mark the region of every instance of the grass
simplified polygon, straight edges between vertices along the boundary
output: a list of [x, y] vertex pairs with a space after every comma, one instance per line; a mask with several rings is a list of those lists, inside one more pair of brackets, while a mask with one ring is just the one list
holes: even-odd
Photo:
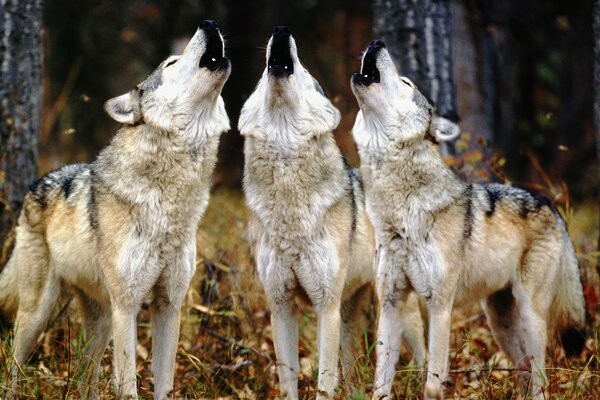
[[[208, 209], [197, 235], [198, 249], [197, 272], [192, 282], [182, 313], [182, 326], [177, 361], [174, 394], [176, 398], [213, 399], [268, 399], [277, 397], [277, 378], [269, 311], [262, 288], [257, 279], [246, 239], [246, 223], [248, 215], [240, 190], [218, 188], [214, 192]], [[456, 310], [453, 319], [450, 360], [451, 380], [446, 391], [446, 398], [492, 399], [523, 399], [519, 377], [493, 340], [481, 311], [476, 305], [466, 309]], [[29, 363], [23, 367], [22, 384], [24, 399], [74, 399], [82, 397], [77, 382], [85, 376], [86, 368], [84, 357], [86, 345], [81, 335], [76, 313], [68, 307], [42, 337]], [[597, 305], [590, 304], [593, 320], [585, 350], [579, 358], [566, 359], [557, 345], [550, 345], [548, 351], [548, 380], [547, 399], [600, 399], [600, 347], [599, 328], [600, 312]], [[570, 218], [570, 230], [583, 268], [590, 277], [595, 266], [594, 240], [597, 236], [597, 204], [591, 203], [576, 206]], [[316, 359], [315, 354], [316, 320], [313, 312], [300, 316], [300, 344], [301, 372], [299, 381], [300, 399], [310, 399], [315, 397]], [[371, 325], [356, 342], [361, 349], [356, 359], [357, 383], [352, 387], [339, 389], [339, 398], [358, 400], [368, 399], [371, 393], [374, 370], [374, 345]], [[138, 318], [138, 379], [141, 398], [152, 398], [152, 384], [149, 315], [147, 308], [143, 308]], [[393, 399], [420, 398], [423, 389], [424, 373], [414, 368], [409, 354], [403, 354], [397, 372], [393, 390]], [[5, 332], [0, 343], [0, 398], [4, 398], [3, 391], [10, 386], [10, 359], [11, 335]], [[111, 350], [104, 354], [99, 390], [104, 398], [112, 398], [110, 379]], [[592, 280], [591, 287], [598, 294], [598, 283]]]

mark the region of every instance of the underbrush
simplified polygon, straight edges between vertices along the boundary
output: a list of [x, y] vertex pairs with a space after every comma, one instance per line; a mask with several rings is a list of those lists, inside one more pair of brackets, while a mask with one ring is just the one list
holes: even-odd
[[[265, 399], [278, 397], [277, 378], [269, 311], [263, 291], [255, 273], [246, 238], [246, 226], [248, 214], [241, 191], [218, 187], [212, 195], [210, 204], [197, 235], [198, 249], [197, 271], [188, 294], [182, 313], [182, 325], [175, 380], [175, 397], [185, 399]], [[520, 371], [515, 371], [495, 343], [481, 311], [477, 305], [466, 309], [454, 310], [450, 360], [450, 382], [445, 398], [496, 399], [522, 399]], [[77, 383], [84, 374], [82, 358], [86, 344], [82, 339], [76, 313], [71, 305], [59, 309], [53, 324], [40, 340], [37, 348], [21, 375], [22, 399], [80, 399]], [[600, 315], [597, 304], [598, 282], [586, 278], [586, 298], [591, 318], [585, 350], [578, 358], [566, 359], [556, 343], [548, 348], [548, 376], [547, 399], [600, 399], [600, 340], [598, 336]], [[578, 205], [570, 212], [569, 227], [584, 273], [595, 270], [594, 238], [598, 237], [597, 226], [597, 205], [591, 202]], [[339, 389], [339, 398], [359, 400], [370, 398], [374, 369], [374, 316], [370, 325], [356, 341], [359, 348], [355, 364], [357, 378], [353, 384]], [[300, 398], [314, 399], [316, 376], [316, 319], [312, 311], [300, 316], [300, 342], [301, 372], [299, 382]], [[151, 341], [148, 310], [144, 307], [138, 317], [138, 372], [141, 398], [152, 398]], [[423, 390], [424, 372], [415, 368], [406, 352], [397, 369], [392, 399], [419, 398]], [[4, 398], [10, 383], [10, 334], [5, 331], [0, 344], [0, 398]], [[110, 385], [111, 353], [108, 349], [104, 356], [100, 387], [103, 398], [112, 398]]]

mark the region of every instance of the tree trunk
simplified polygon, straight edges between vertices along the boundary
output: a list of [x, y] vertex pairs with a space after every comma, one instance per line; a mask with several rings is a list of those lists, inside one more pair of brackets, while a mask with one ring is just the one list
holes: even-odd
[[457, 123], [458, 118], [453, 73], [451, 37], [451, 29], [452, 21], [449, 0], [374, 0], [373, 6], [374, 14], [374, 31], [377, 36], [385, 41], [388, 50], [394, 59], [401, 74], [407, 76], [417, 84], [425, 95], [430, 97], [436, 108], [437, 114]]
[[2, 42], [0, 49], [0, 220], [0, 238], [3, 242], [14, 225], [28, 187], [35, 178], [36, 174], [38, 152], [37, 148], [40, 123], [42, 54], [41, 47], [42, 15], [43, 0], [1, 0], [2, 20], [0, 24], [0, 35]]
[[[594, 107], [594, 115], [595, 123], [597, 159], [598, 167], [600, 170], [600, 0], [594, 0], [593, 20], [594, 40], [594, 51], [595, 55], [594, 62]], [[600, 220], [599, 223], [599, 234], [597, 247], [600, 251]], [[598, 259], [598, 267], [600, 270], [600, 256]], [[600, 193], [599, 195], [599, 210], [600, 208]]]
[[519, 87], [518, 76], [517, 72], [519, 64], [513, 57], [514, 44], [508, 28], [514, 8], [512, 0], [488, 0], [481, 2], [469, 1], [473, 14], [479, 14], [480, 19], [478, 28], [480, 37], [480, 59], [484, 114], [488, 124], [492, 128], [493, 134], [492, 144], [497, 148], [501, 149], [508, 162], [505, 168], [512, 176], [525, 167], [519, 163], [522, 159], [519, 155], [519, 142], [516, 136], [516, 121], [520, 119], [515, 113], [515, 103], [518, 103], [519, 96], [514, 89]]
[[481, 49], [481, 41], [482, 30], [480, 20], [476, 18], [470, 5], [465, 5], [466, 1], [452, 1], [453, 25], [453, 40], [454, 76], [456, 86], [460, 88], [456, 95], [458, 113], [461, 117], [461, 127], [463, 131], [472, 133], [474, 137], [483, 137], [487, 143], [493, 143], [493, 130], [491, 122], [485, 113], [488, 108], [483, 88], [482, 69], [483, 60]]

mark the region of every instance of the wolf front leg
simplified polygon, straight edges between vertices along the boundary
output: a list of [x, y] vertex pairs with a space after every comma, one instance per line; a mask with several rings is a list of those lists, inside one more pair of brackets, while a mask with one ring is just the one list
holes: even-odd
[[390, 396], [393, 381], [395, 373], [395, 367], [399, 358], [401, 342], [402, 337], [413, 354], [417, 368], [423, 368], [426, 360], [426, 352], [424, 340], [424, 331], [423, 322], [419, 308], [417, 294], [403, 289], [393, 301], [389, 301], [389, 297], [384, 295], [379, 298], [388, 300], [381, 304], [377, 339], [378, 345], [376, 351], [377, 359], [374, 392], [373, 399], [383, 399]]
[[338, 381], [338, 363], [340, 339], [340, 326], [341, 322], [340, 311], [340, 299], [329, 302], [321, 306], [317, 309], [318, 317], [318, 374], [318, 388], [317, 399], [328, 399], [333, 398]]
[[169, 399], [172, 395], [176, 356], [179, 337], [180, 323], [180, 310], [191, 279], [195, 271], [195, 244], [188, 250], [181, 260], [176, 261], [163, 272], [154, 288], [154, 299], [151, 306], [152, 318], [152, 367], [154, 375], [154, 399], [158, 400]]
[[[398, 265], [398, 261], [402, 256], [394, 253], [386, 246], [378, 246], [376, 264], [377, 268], [376, 281], [377, 294], [380, 307], [377, 337], [376, 357], [377, 355], [373, 400], [387, 399], [390, 395], [394, 378], [396, 365], [399, 358], [402, 333], [407, 328], [403, 325], [410, 320], [410, 312], [406, 309], [409, 296], [407, 278]], [[424, 356], [411, 347], [418, 359]], [[409, 328], [410, 335], [414, 335], [414, 328]], [[421, 341], [423, 348], [419, 351], [424, 354], [424, 345]], [[416, 338], [410, 342], [418, 342]]]
[[429, 321], [429, 361], [424, 396], [425, 400], [442, 398], [442, 394], [443, 386], [447, 379], [448, 369], [448, 356], [451, 326], [451, 315], [453, 303], [453, 297], [444, 302], [438, 301], [433, 305], [428, 308], [430, 316]]
[[376, 369], [375, 376], [373, 400], [380, 400], [389, 398], [395, 373], [395, 368], [399, 358], [402, 329], [400, 310], [396, 305], [389, 303], [382, 305], [380, 312], [377, 335], [376, 362]]
[[114, 348], [113, 355], [113, 364], [115, 391], [117, 398], [137, 399], [135, 359], [136, 355], [136, 320], [137, 308], [120, 306], [113, 303], [112, 315], [113, 337]]
[[172, 395], [176, 356], [180, 324], [180, 305], [169, 302], [165, 302], [154, 300], [151, 307], [152, 317], [152, 368], [154, 375], [154, 399], [159, 400], [168, 399]]
[[395, 373], [395, 368], [399, 358], [402, 332], [403, 328], [402, 303], [406, 301], [408, 293], [405, 289], [398, 290], [406, 286], [404, 276], [397, 276], [391, 268], [392, 263], [387, 259], [385, 251], [381, 250], [378, 258], [377, 291], [380, 307], [377, 337], [376, 359], [376, 367], [373, 400], [389, 398]]
[[273, 334], [273, 338], [278, 369], [280, 390], [281, 397], [290, 400], [298, 400], [298, 375], [299, 369], [298, 342], [298, 322], [294, 310], [294, 302], [291, 300], [283, 303], [275, 304], [271, 304], [271, 322]]

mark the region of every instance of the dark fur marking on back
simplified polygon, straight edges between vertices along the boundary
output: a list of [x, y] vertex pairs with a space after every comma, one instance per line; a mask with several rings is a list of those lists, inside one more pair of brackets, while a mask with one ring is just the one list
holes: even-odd
[[500, 193], [495, 191], [491, 189], [486, 185], [483, 186], [486, 191], [488, 198], [489, 209], [485, 212], [485, 213], [487, 217], [491, 217], [495, 213], [497, 201], [501, 198]]
[[77, 175], [73, 175], [66, 177], [66, 178], [62, 183], [61, 188], [63, 193], [65, 197], [65, 199], [68, 199], [71, 193], [73, 181], [76, 176]]
[[98, 212], [99, 214], [96, 198], [95, 186], [98, 180], [98, 178], [93, 169], [90, 169], [90, 185], [89, 196], [87, 204], [87, 209], [90, 226], [97, 232], [99, 227]]
[[524, 190], [524, 195], [519, 198], [520, 202], [519, 215], [523, 218], [527, 218], [529, 214], [539, 212], [540, 209], [546, 207], [550, 208], [553, 212], [557, 213], [556, 209], [546, 197], [533, 193]]
[[468, 184], [464, 192], [464, 196], [466, 200], [465, 220], [464, 222], [463, 239], [462, 248], [464, 249], [467, 240], [471, 237], [472, 233], [474, 220], [473, 209], [473, 184]]
[[549, 207], [552, 211], [556, 211], [554, 207], [551, 203], [549, 199], [544, 196], [539, 195], [534, 193], [530, 193], [533, 199], [533, 206], [535, 211], [537, 211], [542, 208], [545, 207]]
[[67, 199], [71, 193], [73, 181], [79, 173], [89, 166], [86, 164], [70, 164], [49, 172], [31, 184], [29, 190], [36, 202], [44, 209], [48, 207], [48, 197], [53, 189], [59, 188]]
[[30, 185], [29, 190], [32, 194], [36, 202], [40, 205], [42, 209], [46, 208], [48, 204], [48, 199], [47, 197], [49, 192], [53, 186], [51, 181], [47, 174], [39, 179], [35, 181]]

